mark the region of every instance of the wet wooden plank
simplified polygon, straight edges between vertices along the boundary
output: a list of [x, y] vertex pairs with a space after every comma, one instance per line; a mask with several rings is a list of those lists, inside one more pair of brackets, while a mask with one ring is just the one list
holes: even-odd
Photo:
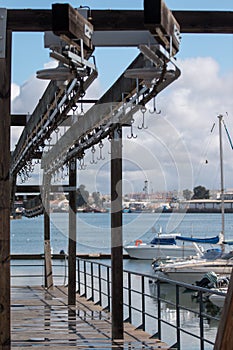
[[55, 287], [54, 290], [47, 291], [40, 287], [14, 287], [12, 290], [12, 348], [24, 349], [35, 345], [37, 350], [46, 348], [63, 350], [71, 348], [84, 349], [94, 348], [99, 349], [137, 348], [164, 349], [169, 349], [166, 344], [157, 339], [150, 339], [150, 334], [134, 328], [131, 324], [125, 323], [124, 332], [124, 340], [112, 342], [111, 335], [111, 317], [110, 313], [103, 311], [100, 306], [95, 305], [93, 302], [87, 301], [83, 298], [78, 296], [76, 298], [76, 306], [68, 307], [68, 290], [64, 287]]

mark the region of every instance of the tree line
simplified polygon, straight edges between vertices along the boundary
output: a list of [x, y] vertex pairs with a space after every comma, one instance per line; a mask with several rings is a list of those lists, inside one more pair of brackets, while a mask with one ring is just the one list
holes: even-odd
[[186, 200], [197, 199], [209, 199], [210, 197], [209, 190], [207, 189], [203, 186], [199, 185], [199, 186], [194, 187], [193, 192], [188, 189], [183, 190], [183, 196]]

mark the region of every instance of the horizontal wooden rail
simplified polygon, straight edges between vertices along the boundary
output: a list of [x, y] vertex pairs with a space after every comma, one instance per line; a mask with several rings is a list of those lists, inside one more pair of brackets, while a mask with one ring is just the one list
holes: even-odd
[[[182, 33], [211, 33], [228, 34], [233, 33], [233, 11], [191, 11], [173, 10], [172, 12], [180, 25]], [[118, 31], [125, 30], [145, 30], [144, 21], [144, 10], [92, 10], [91, 13], [94, 31], [107, 31], [114, 30]], [[30, 31], [40, 32], [52, 30], [52, 10], [40, 10], [24, 9], [22, 10], [8, 9], [8, 29], [15, 31], [32, 32]]]

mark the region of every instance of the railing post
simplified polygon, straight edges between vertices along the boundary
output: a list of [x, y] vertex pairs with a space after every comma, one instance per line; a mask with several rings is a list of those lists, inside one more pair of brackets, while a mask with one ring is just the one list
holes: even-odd
[[94, 301], [94, 283], [93, 268], [93, 262], [90, 262], [90, 267], [91, 283], [91, 295], [89, 299], [89, 300]]
[[141, 285], [142, 301], [142, 330], [145, 331], [145, 280], [144, 276], [141, 276]]
[[80, 261], [81, 260], [77, 259], [77, 272], [78, 286], [77, 292], [80, 294], [81, 290], [80, 292]]
[[203, 292], [201, 291], [199, 291], [199, 310], [200, 326], [200, 350], [204, 350], [204, 327], [203, 310], [204, 310], [203, 303]]
[[161, 339], [161, 311], [161, 289], [160, 282], [161, 281], [157, 280], [157, 300], [158, 316], [158, 338]]
[[106, 272], [106, 288], [107, 300], [107, 304], [105, 308], [104, 306], [104, 310], [109, 311], [110, 311], [110, 300], [111, 302], [110, 294], [110, 267], [108, 266], [105, 268], [107, 269]]
[[84, 275], [84, 293], [83, 295], [86, 299], [87, 295], [87, 283], [86, 268], [86, 261], [85, 259], [83, 263], [84, 265], [84, 273], [83, 271]]
[[102, 291], [101, 276], [102, 278], [101, 273], [101, 266], [102, 265], [98, 264], [98, 272], [99, 288], [99, 305], [102, 306]]
[[132, 319], [132, 314], [131, 305], [132, 301], [131, 294], [131, 273], [128, 272], [128, 322], [131, 323]]
[[180, 298], [179, 291], [180, 293], [179, 287], [180, 286], [176, 284], [176, 337], [177, 335], [176, 349], [180, 350], [179, 349], [181, 348], [180, 337]]
[[111, 300], [110, 295], [110, 287], [111, 283], [110, 278], [110, 268], [108, 265], [107, 272], [107, 291], [108, 299], [108, 303], [107, 307], [110, 312], [110, 304]]

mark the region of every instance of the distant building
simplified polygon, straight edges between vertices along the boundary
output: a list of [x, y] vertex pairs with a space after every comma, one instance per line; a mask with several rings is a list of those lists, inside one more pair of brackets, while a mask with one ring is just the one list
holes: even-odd
[[[224, 201], [227, 200], [233, 200], [233, 191], [228, 191], [224, 193]], [[217, 198], [217, 199], [221, 200], [222, 198], [222, 197], [221, 193], [218, 193]]]
[[[197, 200], [184, 201], [180, 202], [179, 205], [179, 209], [183, 211], [192, 212], [220, 212], [221, 210], [221, 203], [222, 203], [220, 199], [215, 200], [209, 199], [195, 199]], [[224, 200], [224, 208], [226, 212], [233, 212], [233, 200]]]

